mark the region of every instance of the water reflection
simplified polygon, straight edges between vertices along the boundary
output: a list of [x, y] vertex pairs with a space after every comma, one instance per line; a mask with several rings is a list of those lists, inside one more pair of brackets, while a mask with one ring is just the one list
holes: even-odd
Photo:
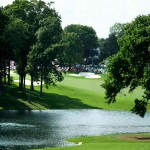
[[60, 110], [38, 111], [4, 111], [0, 112], [0, 149], [24, 149], [44, 147], [52, 147], [70, 145], [73, 143], [65, 142], [66, 137], [67, 138], [83, 136], [89, 136], [109, 134], [120, 133], [127, 133], [146, 132], [150, 132], [150, 113], [147, 113], [144, 119], [129, 112], [106, 111], [102, 110], [93, 110]]

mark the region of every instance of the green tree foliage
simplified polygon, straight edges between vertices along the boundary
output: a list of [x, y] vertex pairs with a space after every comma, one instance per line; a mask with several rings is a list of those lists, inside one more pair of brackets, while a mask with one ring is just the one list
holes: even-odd
[[[33, 79], [37, 80], [38, 76], [36, 72], [37, 61], [35, 61], [31, 55], [35, 57], [39, 57], [40, 56], [35, 53], [32, 52], [36, 49], [46, 49], [51, 45], [55, 43], [61, 39], [61, 36], [56, 36], [62, 32], [60, 22], [61, 24], [60, 17], [56, 12], [55, 9], [51, 7], [51, 6], [53, 2], [51, 2], [47, 4], [43, 1], [39, 0], [15, 0], [12, 4], [7, 6], [4, 8], [4, 12], [10, 19], [9, 26], [8, 24], [6, 35], [8, 40], [7, 40], [10, 45], [9, 49], [10, 48], [12, 48], [12, 51], [14, 56], [13, 61], [14, 59], [17, 63], [17, 71], [20, 76], [20, 88], [23, 88], [23, 82], [24, 84], [24, 90], [25, 88], [25, 76], [27, 72], [31, 75], [32, 84], [33, 86]], [[53, 48], [57, 49], [59, 49], [55, 47], [59, 47], [53, 45]], [[29, 61], [28, 64], [28, 69], [26, 69], [27, 65], [27, 61]], [[28, 52], [32, 51], [30, 54]], [[30, 60], [27, 60], [27, 56], [28, 58]], [[50, 20], [49, 22], [47, 21]], [[46, 52], [45, 55], [46, 57]]]
[[111, 27], [110, 28], [110, 32], [109, 37], [105, 39], [103, 38], [99, 39], [99, 43], [100, 55], [99, 54], [100, 61], [102, 61], [115, 54], [120, 50], [118, 43], [118, 39], [123, 36], [125, 28], [127, 24], [116, 23]]
[[[38, 78], [38, 72], [36, 70], [36, 65], [37, 67], [36, 60], [36, 52], [34, 55], [34, 51], [33, 48], [37, 43], [37, 36], [42, 36], [44, 37], [39, 37], [43, 44], [44, 44], [45, 41], [43, 40], [49, 40], [47, 44], [47, 45], [44, 46], [47, 47], [48, 43], [50, 46], [51, 44], [54, 40], [54, 38], [53, 41], [49, 41], [53, 38], [47, 39], [45, 39], [50, 37], [45, 37], [49, 34], [46, 35], [43, 34], [42, 35], [34, 34], [38, 31], [39, 32], [43, 29], [40, 27], [44, 26], [43, 21], [44, 23], [44, 19], [48, 18], [46, 17], [51, 17], [56, 18], [60, 20], [60, 15], [59, 17], [55, 10], [56, 9], [51, 8], [51, 4], [52, 6], [53, 2], [51, 2], [47, 4], [43, 1], [31, 0], [31, 9], [28, 13], [28, 21], [30, 25], [30, 29], [29, 30], [31, 34], [30, 38], [31, 46], [31, 51], [28, 57], [28, 66], [27, 70], [28, 72], [31, 76], [31, 88], [33, 91], [33, 80], [35, 80], [35, 82]], [[58, 34], [63, 31], [59, 29], [56, 28], [61, 25], [60, 24], [60, 22], [56, 21], [52, 22], [55, 23], [59, 23], [52, 27], [52, 30], [48, 31], [50, 35], [52, 33], [50, 33], [53, 30], [52, 36], [54, 35], [54, 31], [55, 29], [55, 34]], [[47, 30], [43, 28], [45, 30], [46, 31]], [[40, 30], [38, 29], [41, 28]], [[47, 33], [45, 32], [45, 34]], [[34, 56], [31, 56], [32, 55]]]
[[17, 64], [17, 71], [20, 76], [21, 81], [20, 84], [20, 88], [23, 89], [23, 78], [25, 77], [26, 71], [25, 73], [25, 68], [27, 64], [27, 55], [29, 51], [29, 44], [28, 46], [29, 38], [29, 30], [28, 32], [29, 25], [22, 20], [17, 18], [12, 20], [11, 20], [8, 26], [7, 25], [6, 34], [7, 41], [10, 45], [9, 49], [10, 48], [12, 48], [14, 56], [14, 59]]
[[98, 41], [98, 40], [95, 30], [91, 27], [82, 25], [72, 24], [70, 25], [69, 25], [66, 27], [65, 27], [64, 31], [70, 33], [68, 32], [72, 33], [72, 32], [77, 34], [79, 37], [82, 43], [84, 51], [83, 54], [83, 58], [88, 58], [89, 56], [93, 56], [92, 57], [96, 55], [97, 55]]
[[120, 50], [119, 46], [117, 41], [118, 39], [113, 32], [112, 34], [110, 34], [108, 38], [104, 39], [99, 39], [99, 48], [100, 52], [99, 57], [100, 61], [102, 61], [115, 54]]
[[128, 25], [124, 23], [124, 24], [119, 23], [115, 23], [114, 25], [110, 27], [110, 34], [115, 34], [116, 37], [119, 38], [122, 36], [123, 36], [125, 28], [126, 25]]
[[76, 33], [70, 32], [69, 33], [65, 32], [63, 35], [62, 43], [64, 43], [65, 47], [64, 45], [64, 50], [61, 56], [63, 58], [63, 62], [67, 63], [69, 67], [70, 70], [71, 66], [77, 64], [75, 63], [79, 63], [83, 61], [83, 49], [82, 42], [79, 37]]
[[30, 49], [30, 37], [31, 35], [29, 31], [30, 27], [30, 24], [28, 24], [28, 15], [29, 9], [31, 12], [31, 4], [29, 1], [25, 0], [15, 0], [11, 5], [7, 5], [4, 9], [4, 14], [8, 16], [10, 19], [9, 24], [6, 30], [6, 36], [7, 42], [9, 46], [8, 49], [12, 52], [13, 58], [13, 60], [15, 60], [17, 64], [17, 71], [20, 77], [19, 87], [22, 89], [25, 89], [25, 79], [26, 73], [25, 69], [27, 64], [27, 55]]
[[144, 94], [142, 98], [143, 99], [136, 99], [134, 108], [132, 108], [132, 112], [138, 114], [142, 117], [144, 117], [150, 98], [150, 44], [150, 15], [146, 16], [138, 16], [136, 19], [126, 26], [124, 35], [119, 39], [119, 44], [121, 48], [120, 52], [110, 60], [110, 63], [108, 67], [108, 76], [103, 86], [106, 90], [106, 98], [108, 101], [108, 103], [112, 103], [116, 101], [116, 97], [120, 90], [124, 88], [129, 87], [129, 92], [132, 92], [136, 87], [141, 86], [144, 90]]
[[33, 47], [28, 56], [28, 70], [30, 74], [35, 75], [32, 73], [36, 71], [36, 76], [34, 76], [34, 80], [39, 80], [40, 77], [41, 83], [41, 90], [40, 94], [42, 97], [42, 85], [43, 79], [48, 88], [49, 83], [50, 84], [55, 85], [55, 81], [60, 81], [63, 79], [62, 74], [62, 73], [58, 71], [57, 67], [55, 66], [54, 61], [57, 57], [57, 56], [61, 51], [60, 47], [61, 47], [60, 43], [62, 36], [62, 34], [61, 21], [59, 16], [56, 17], [52, 16], [48, 16], [48, 17], [41, 20], [41, 27], [37, 30], [36, 35], [37, 41], [36, 43]]
[[8, 19], [7, 16], [3, 13], [3, 9], [4, 8], [0, 7], [0, 97], [2, 94], [2, 77], [4, 76], [5, 70], [5, 66], [4, 68], [5, 64], [6, 60], [7, 60], [6, 55], [6, 49], [5, 51], [6, 43], [5, 38], [4, 33], [5, 35], [5, 29], [8, 23]]

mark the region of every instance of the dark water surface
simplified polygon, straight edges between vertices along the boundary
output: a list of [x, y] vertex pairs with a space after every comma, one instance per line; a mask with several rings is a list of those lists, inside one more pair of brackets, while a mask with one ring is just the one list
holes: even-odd
[[99, 110], [95, 109], [95, 110], [91, 109], [87, 110], [63, 110], [29, 111], [4, 111], [0, 112], [0, 149], [22, 150], [25, 149], [45, 147], [49, 147], [66, 146], [73, 145], [73, 143], [66, 142], [65, 139], [74, 137], [85, 136], [89, 136], [104, 135], [118, 133], [129, 133], [146, 132], [150, 132], [150, 113], [146, 114], [145, 118], [141, 118], [129, 112], [111, 111]]

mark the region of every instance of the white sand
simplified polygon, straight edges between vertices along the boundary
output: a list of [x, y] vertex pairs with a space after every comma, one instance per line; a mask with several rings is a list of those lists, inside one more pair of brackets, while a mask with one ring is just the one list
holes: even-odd
[[11, 72], [9, 73], [11, 74], [15, 74], [17, 73]]
[[101, 78], [101, 76], [99, 75], [91, 75], [89, 76], [84, 77], [86, 78]]
[[82, 76], [78, 74], [69, 74], [69, 76], [73, 76], [80, 77]]
[[95, 75], [95, 73], [87, 72], [80, 72], [79, 75], [83, 76], [87, 77], [85, 76], [90, 76]]
[[95, 75], [95, 73], [87, 72], [81, 72], [78, 74], [69, 74], [70, 76], [74, 76], [78, 77], [83, 76], [86, 78], [92, 78], [90, 79], [95, 78], [101, 78], [101, 76], [99, 75]]

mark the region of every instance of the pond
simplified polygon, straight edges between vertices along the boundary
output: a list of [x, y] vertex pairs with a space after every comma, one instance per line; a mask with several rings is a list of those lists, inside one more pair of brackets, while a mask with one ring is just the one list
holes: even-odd
[[67, 138], [77, 137], [84, 136], [89, 136], [104, 135], [120, 133], [129, 133], [146, 132], [150, 132], [150, 113], [146, 114], [145, 118], [140, 118], [140, 117], [129, 112], [117, 111], [110, 111], [94, 109], [82, 109], [78, 110], [56, 110], [34, 111], [0, 111], [0, 149], [11, 149], [20, 150], [32, 148], [51, 147], [66, 146], [75, 145], [66, 141]]

